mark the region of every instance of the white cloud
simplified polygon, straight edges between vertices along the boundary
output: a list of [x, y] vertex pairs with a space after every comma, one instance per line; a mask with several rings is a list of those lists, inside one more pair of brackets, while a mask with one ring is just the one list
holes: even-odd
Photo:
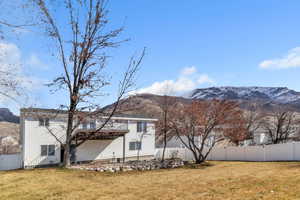
[[17, 46], [13, 44], [9, 43], [1, 43], [0, 41], [0, 69], [1, 71], [14, 70], [20, 71], [20, 64], [21, 54]]
[[189, 75], [193, 74], [197, 72], [197, 70], [195, 66], [190, 66], [192, 67], [185, 67], [181, 72], [182, 75]]
[[260, 68], [265, 69], [284, 69], [300, 67], [300, 47], [296, 47], [296, 48], [291, 49], [286, 55], [280, 58], [278, 58], [267, 60], [262, 61], [259, 65]]
[[[41, 86], [42, 84], [41, 80], [31, 76], [25, 75], [22, 65], [21, 51], [19, 49], [15, 44], [11, 43], [0, 42], [0, 88], [1, 92], [11, 97], [16, 97], [18, 93], [21, 93], [33, 90]], [[13, 90], [6, 86], [7, 83], [18, 86], [16, 90]], [[0, 95], [0, 102], [4, 102], [8, 99], [4, 95]]]
[[182, 72], [176, 80], [166, 80], [159, 82], [155, 82], [151, 85], [147, 87], [131, 92], [130, 94], [135, 94], [148, 93], [162, 95], [173, 95], [180, 94], [191, 91], [192, 90], [203, 84], [214, 84], [215, 82], [206, 74], [199, 74], [197, 71], [196, 67], [187, 67], [180, 71]]
[[26, 62], [26, 66], [27, 65], [33, 68], [41, 70], [47, 70], [49, 68], [48, 65], [47, 65], [41, 61], [39, 57], [34, 53], [32, 53]]
[[206, 83], [213, 84], [216, 82], [214, 80], [210, 78], [207, 74], [203, 74], [199, 76], [198, 81], [197, 79], [198, 84], [205, 84]]

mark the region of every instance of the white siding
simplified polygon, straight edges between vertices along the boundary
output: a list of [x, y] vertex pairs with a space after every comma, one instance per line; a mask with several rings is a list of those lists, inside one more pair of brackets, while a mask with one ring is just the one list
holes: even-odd
[[[76, 151], [76, 161], [85, 161], [106, 159], [123, 158], [123, 137], [119, 137], [113, 140], [95, 140], [87, 141], [80, 146]], [[154, 123], [147, 123], [147, 133], [138, 133], [136, 129], [137, 129], [136, 121], [132, 122], [129, 122], [128, 126], [129, 132], [125, 136], [125, 157], [136, 157], [139, 152], [139, 156], [154, 156], [155, 150], [155, 130]], [[129, 150], [129, 143], [131, 142], [140, 141], [140, 139], [142, 143], [142, 147], [140, 151], [134, 150], [135, 151]]]
[[[61, 151], [60, 143], [56, 140], [54, 136], [50, 134], [46, 127], [42, 126], [39, 126], [39, 122], [37, 120], [29, 119], [24, 120], [24, 144], [23, 150], [24, 158], [23, 157], [24, 167], [30, 166], [56, 164], [60, 162], [60, 149]], [[56, 136], [61, 141], [65, 142], [65, 131], [63, 127], [65, 123], [62, 121], [50, 121], [50, 125], [49, 127]], [[41, 156], [41, 145], [55, 145], [55, 156]]]
[[[23, 167], [29, 167], [39, 165], [59, 164], [61, 160], [61, 145], [49, 131], [45, 126], [39, 126], [39, 122], [37, 119], [27, 118], [21, 118], [21, 130], [23, 142], [22, 150], [23, 158]], [[134, 122], [131, 118], [128, 127], [129, 132], [125, 136], [125, 157], [135, 157], [139, 152], [139, 156], [154, 156], [155, 150], [155, 125], [152, 119], [135, 119]], [[76, 149], [76, 161], [85, 161], [116, 158], [123, 158], [123, 137], [119, 137], [113, 140], [93, 140], [87, 141]], [[49, 128], [56, 136], [60, 141], [65, 142], [65, 130], [66, 122], [57, 120], [56, 121], [50, 120], [50, 124]], [[41, 145], [55, 145], [55, 156], [41, 156]], [[142, 143], [142, 148], [140, 151], [129, 151], [129, 142], [136, 141], [141, 141]], [[137, 121], [143, 121], [147, 121], [147, 133], [137, 133]]]
[[6, 155], [0, 155], [0, 170], [9, 170], [18, 169], [22, 167], [22, 155], [20, 154], [10, 154]]

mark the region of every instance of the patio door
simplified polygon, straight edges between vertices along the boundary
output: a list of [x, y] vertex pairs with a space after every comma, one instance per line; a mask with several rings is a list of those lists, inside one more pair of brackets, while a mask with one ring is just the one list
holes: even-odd
[[64, 159], [64, 153], [65, 151], [63, 146], [61, 146], [60, 150], [61, 148], [60, 155], [60, 162], [63, 163]]

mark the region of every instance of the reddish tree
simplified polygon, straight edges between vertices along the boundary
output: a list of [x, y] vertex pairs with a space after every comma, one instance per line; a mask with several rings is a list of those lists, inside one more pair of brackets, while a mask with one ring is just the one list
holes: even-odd
[[194, 157], [196, 163], [201, 163], [206, 160], [208, 155], [215, 145], [218, 142], [224, 139], [224, 129], [231, 125], [235, 118], [235, 115], [240, 115], [240, 110], [237, 104], [235, 103], [223, 100], [214, 100], [210, 101], [195, 101], [191, 104], [175, 110], [174, 112], [177, 114], [172, 115], [172, 127], [175, 131], [177, 136], [185, 147], [189, 149], [192, 153]]
[[233, 144], [237, 146], [242, 141], [243, 141], [248, 138], [248, 134], [246, 126], [247, 126], [246, 120], [245, 119], [242, 114], [242, 111], [241, 113], [237, 113], [233, 116], [232, 120], [228, 125], [223, 131], [225, 138], [227, 139]]

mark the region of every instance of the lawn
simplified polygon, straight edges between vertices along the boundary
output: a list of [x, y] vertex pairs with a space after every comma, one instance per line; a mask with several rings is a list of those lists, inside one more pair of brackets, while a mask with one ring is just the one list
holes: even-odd
[[164, 170], [141, 172], [127, 172], [115, 174], [83, 171], [58, 169], [46, 169], [24, 170], [5, 172], [0, 172], [0, 200], [17, 199], [27, 200], [42, 199], [112, 199], [149, 200], [162, 199], [166, 200], [177, 199], [223, 199], [271, 199], [300, 199], [300, 163], [293, 162], [287, 163], [275, 163], [219, 162], [209, 162], [210, 166], [195, 169], [187, 168]]

